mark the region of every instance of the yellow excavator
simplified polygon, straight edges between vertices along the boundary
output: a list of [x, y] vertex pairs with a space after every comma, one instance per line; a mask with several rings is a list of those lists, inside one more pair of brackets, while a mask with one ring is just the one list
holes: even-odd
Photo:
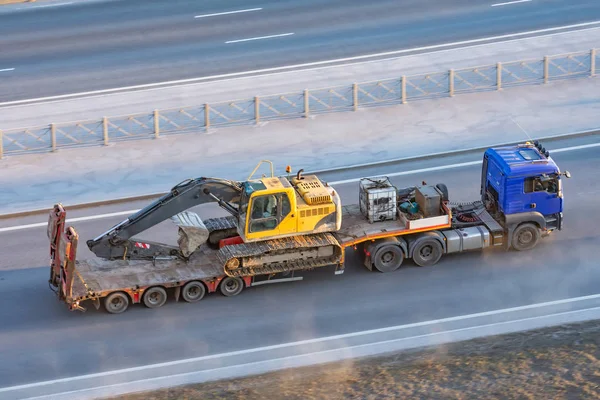
[[[272, 162], [262, 159], [247, 180], [242, 182], [213, 178], [201, 178], [186, 180], [172, 188], [170, 192], [94, 239], [87, 242], [88, 248], [99, 257], [111, 260], [120, 259], [128, 260], [143, 259], [150, 260], [162, 257], [175, 257], [187, 260], [199, 246], [206, 242], [218, 249], [217, 258], [230, 276], [242, 276], [290, 271], [339, 263], [343, 256], [343, 248], [331, 233], [340, 230], [342, 222], [342, 209], [340, 197], [334, 189], [314, 175], [303, 176], [301, 169], [294, 177], [289, 175], [291, 168], [287, 167], [288, 176], [278, 177], [274, 175]], [[179, 247], [153, 242], [136, 240], [132, 237], [169, 218], [179, 226]], [[232, 216], [213, 218], [203, 221], [194, 213], [185, 210], [209, 202], [216, 202]], [[270, 164], [270, 176], [253, 179], [255, 173], [264, 162]]]

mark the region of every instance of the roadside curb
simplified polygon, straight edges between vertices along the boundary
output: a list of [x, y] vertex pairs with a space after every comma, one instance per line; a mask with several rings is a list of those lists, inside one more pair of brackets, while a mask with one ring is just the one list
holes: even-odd
[[[448, 157], [477, 152], [484, 151], [488, 148], [513, 145], [526, 141], [524, 140], [492, 144], [489, 145], [450, 151], [433, 153], [423, 155], [366, 163], [343, 166], [305, 172], [305, 174], [320, 174], [352, 170], [370, 167], [379, 167], [387, 165], [418, 161], [422, 161], [434, 158]], [[66, 209], [74, 210], [145, 200], [156, 199], [170, 192], [161, 192], [96, 201], [69, 205], [64, 205]], [[596, 135], [600, 134], [600, 127], [592, 130], [574, 132], [550, 136], [530, 138], [530, 140], [549, 141]], [[29, 210], [4, 214], [0, 214], [0, 220], [14, 218], [45, 214], [50, 211], [51, 205], [47, 208]]]

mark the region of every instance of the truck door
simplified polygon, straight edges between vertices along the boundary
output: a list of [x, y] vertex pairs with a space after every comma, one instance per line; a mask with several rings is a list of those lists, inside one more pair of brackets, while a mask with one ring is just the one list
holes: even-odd
[[536, 211], [540, 212], [543, 215], [549, 215], [561, 212], [562, 208], [562, 194], [559, 193], [559, 177], [555, 175], [542, 175], [538, 176], [525, 178], [524, 187], [525, 198], [527, 202], [525, 205], [525, 210]]

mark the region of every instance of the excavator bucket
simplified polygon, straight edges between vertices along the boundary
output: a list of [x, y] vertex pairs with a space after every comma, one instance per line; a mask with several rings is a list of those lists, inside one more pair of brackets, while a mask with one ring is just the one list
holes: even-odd
[[201, 219], [196, 213], [188, 211], [184, 211], [170, 218], [179, 228], [179, 233], [178, 244], [181, 252], [184, 257], [188, 257], [201, 245], [207, 242], [210, 233], [209, 231]]

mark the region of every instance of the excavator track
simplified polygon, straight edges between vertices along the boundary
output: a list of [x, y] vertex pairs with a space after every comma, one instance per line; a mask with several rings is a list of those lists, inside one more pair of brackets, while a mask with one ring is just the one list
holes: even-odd
[[232, 216], [212, 218], [203, 221], [205, 225], [209, 232], [209, 243], [215, 247], [218, 246], [219, 241], [226, 238], [236, 236], [238, 235], [236, 218]]
[[226, 246], [220, 249], [217, 256], [224, 267], [225, 274], [232, 277], [242, 277], [310, 269], [337, 264], [341, 261], [344, 250], [334, 236], [328, 233], [324, 233], [269, 240], [261, 242], [239, 244]]

